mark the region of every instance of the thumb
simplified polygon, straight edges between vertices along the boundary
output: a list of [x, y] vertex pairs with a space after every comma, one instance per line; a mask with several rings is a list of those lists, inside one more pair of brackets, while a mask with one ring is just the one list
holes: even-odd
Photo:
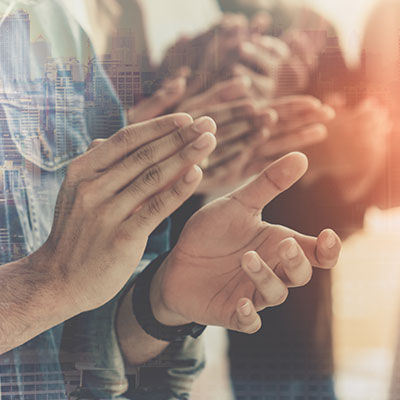
[[254, 179], [229, 195], [229, 197], [234, 198], [246, 206], [260, 211], [271, 201], [277, 196], [291, 186], [301, 178], [307, 170], [308, 164], [307, 157], [303, 154], [298, 152], [294, 152], [286, 155], [270, 165], [259, 175]]
[[132, 124], [144, 121], [160, 116], [176, 105], [181, 99], [186, 89], [186, 77], [182, 76], [179, 76], [173, 79], [165, 81], [160, 89], [155, 92], [151, 97], [143, 100], [129, 110], [127, 116], [129, 124]]

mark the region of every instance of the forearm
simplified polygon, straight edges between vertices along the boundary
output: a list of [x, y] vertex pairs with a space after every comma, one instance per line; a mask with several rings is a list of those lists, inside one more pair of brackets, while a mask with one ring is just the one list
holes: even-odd
[[50, 274], [50, 266], [42, 263], [41, 258], [36, 253], [12, 263], [0, 266], [0, 355], [28, 341], [43, 332], [60, 323], [74, 314], [63, 300], [55, 278]]
[[[171, 342], [156, 339], [145, 332], [137, 320], [133, 311], [132, 296], [135, 289], [135, 284], [125, 294], [120, 302], [120, 306], [117, 313], [116, 324], [117, 333], [123, 354], [128, 364], [133, 365], [140, 365], [159, 355]], [[170, 326], [178, 326], [187, 324], [192, 322], [167, 307], [161, 294], [163, 291], [163, 282], [165, 270], [169, 268], [170, 255], [162, 261], [162, 264], [151, 277], [150, 289], [148, 293], [151, 311], [155, 319], [163, 325]], [[148, 271], [152, 269], [151, 265], [146, 267], [145, 271]], [[141, 303], [145, 299], [139, 299]], [[145, 272], [141, 273], [143, 278]]]
[[138, 323], [133, 313], [132, 304], [132, 296], [133, 288], [131, 288], [121, 300], [120, 306], [118, 311], [116, 323], [117, 333], [123, 355], [128, 365], [140, 365], [157, 356], [168, 346], [169, 342], [161, 341], [154, 338], [145, 332]]
[[[200, 338], [195, 339], [190, 337], [182, 341], [171, 343], [157, 340], [146, 334], [136, 321], [132, 308], [132, 295], [133, 289], [130, 289], [120, 303], [120, 307], [117, 314], [116, 325], [120, 348], [127, 365], [138, 365], [155, 358], [159, 357], [160, 365], [156, 362], [156, 372], [146, 367], [147, 375], [142, 377], [144, 386], [151, 386], [152, 390], [145, 394], [138, 389], [141, 395], [137, 398], [150, 399], [158, 398], [167, 399], [184, 398], [190, 392], [195, 378], [204, 367], [204, 354], [203, 343]], [[169, 318], [169, 314], [155, 311], [155, 315], [157, 319], [165, 323], [178, 324], [182, 321]], [[169, 366], [164, 366], [166, 361]]]

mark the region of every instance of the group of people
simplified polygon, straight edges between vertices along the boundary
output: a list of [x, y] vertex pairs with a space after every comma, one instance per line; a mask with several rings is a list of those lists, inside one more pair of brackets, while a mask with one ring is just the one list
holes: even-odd
[[[267, 398], [315, 395], [319, 399], [334, 399], [331, 317], [330, 269], [338, 262], [342, 239], [361, 227], [364, 213], [371, 204], [382, 204], [390, 198], [376, 195], [379, 184], [392, 188], [391, 166], [386, 163], [394, 130], [388, 107], [369, 95], [361, 71], [348, 71], [333, 29], [326, 20], [309, 10], [287, 7], [275, 1], [262, 10], [257, 1], [127, 0], [88, 0], [81, 2], [57, 0], [1, 0], [0, 41], [0, 258], [0, 393], [3, 400], [71, 397], [66, 388], [39, 395], [27, 389], [25, 363], [30, 362], [39, 371], [64, 373], [62, 355], [73, 355], [75, 362], [89, 362], [84, 381], [72, 394], [78, 399], [189, 399], [192, 383], [204, 367], [203, 331], [208, 324], [229, 329], [231, 378], [238, 398], [258, 386]], [[133, 35], [135, 50], [142, 62], [115, 76], [115, 65], [104, 54], [112, 50], [111, 31], [127, 27]], [[155, 79], [146, 87], [133, 88], [149, 70]], [[139, 384], [130, 378], [130, 368], [144, 366]], [[31, 34], [42, 38], [33, 43]]]

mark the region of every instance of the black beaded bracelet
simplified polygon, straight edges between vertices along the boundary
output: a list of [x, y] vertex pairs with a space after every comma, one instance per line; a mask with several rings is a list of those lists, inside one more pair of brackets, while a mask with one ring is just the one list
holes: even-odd
[[169, 253], [167, 252], [151, 262], [136, 279], [132, 297], [132, 302], [133, 312], [137, 321], [144, 331], [151, 336], [159, 340], [170, 342], [183, 340], [188, 336], [195, 338], [201, 335], [206, 326], [195, 323], [191, 323], [177, 326], [168, 326], [161, 323], [156, 319], [152, 311], [150, 300], [150, 290], [152, 279], [157, 271], [165, 260]]

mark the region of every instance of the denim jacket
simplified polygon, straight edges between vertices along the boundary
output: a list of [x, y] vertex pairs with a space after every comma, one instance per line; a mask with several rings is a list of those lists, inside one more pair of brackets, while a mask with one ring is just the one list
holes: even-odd
[[[0, 265], [18, 259], [38, 249], [48, 237], [52, 223], [56, 198], [68, 164], [75, 157], [85, 151], [93, 138], [107, 137], [125, 125], [123, 110], [104, 71], [103, 64], [96, 57], [85, 33], [58, 0], [27, 1], [23, 3], [0, 0], [1, 17], [0, 22]], [[114, 324], [119, 296], [112, 300], [101, 308], [80, 315], [40, 335], [24, 345], [0, 357], [0, 396], [1, 400], [22, 399], [62, 399], [69, 398], [124, 399], [186, 399], [194, 376], [203, 365], [201, 341], [192, 339], [172, 345], [156, 360], [137, 370], [127, 371], [117, 340]], [[165, 221], [150, 237], [144, 256], [135, 274], [157, 255], [167, 250], [169, 221]]]

